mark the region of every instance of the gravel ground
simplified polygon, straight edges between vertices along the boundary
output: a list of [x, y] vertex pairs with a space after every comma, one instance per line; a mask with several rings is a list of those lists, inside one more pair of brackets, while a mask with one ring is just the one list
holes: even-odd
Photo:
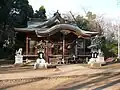
[[85, 76], [69, 77], [62, 77], [46, 78], [39, 78], [27, 79], [11, 80], [1, 81], [0, 84], [1, 89], [6, 90], [120, 90], [120, 73], [114, 73], [116, 74], [102, 75], [102, 74], [98, 76], [99, 75], [95, 76], [97, 75]]
[[[34, 70], [30, 67], [23, 67], [11, 68], [5, 67], [0, 68], [0, 90], [120, 90], [120, 67], [119, 69], [120, 64], [112, 65], [111, 67], [107, 68], [92, 69], [84, 66], [79, 65], [75, 64], [77, 65], [67, 65], [61, 66], [56, 69], [40, 70]], [[118, 68], [115, 67], [117, 66]]]

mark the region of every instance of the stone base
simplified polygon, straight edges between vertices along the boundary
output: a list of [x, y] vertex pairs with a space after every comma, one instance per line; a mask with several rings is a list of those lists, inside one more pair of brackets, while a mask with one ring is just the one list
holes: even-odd
[[34, 64], [34, 69], [42, 68], [46, 68], [47, 69], [48, 62], [47, 64], [44, 59], [40, 59], [38, 58]]
[[105, 64], [107, 62], [104, 61], [104, 57], [98, 57], [96, 58], [91, 58], [88, 63], [89, 64], [95, 64], [93, 63], [97, 64], [95, 63], [101, 64]]
[[91, 58], [88, 63], [90, 66], [91, 67], [100, 67], [107, 62], [104, 61], [104, 57], [99, 57], [99, 56], [96, 58]]
[[96, 62], [96, 58], [91, 58], [88, 63], [88, 64], [92, 64]]
[[96, 63], [105, 64], [107, 62], [104, 61], [104, 57], [102, 57], [98, 56], [96, 59]]
[[21, 55], [16, 55], [15, 58], [15, 64], [18, 64], [16, 65], [21, 64], [19, 65], [23, 64], [23, 56]]
[[34, 65], [34, 69], [47, 69], [47, 63], [42, 64], [36, 63]]

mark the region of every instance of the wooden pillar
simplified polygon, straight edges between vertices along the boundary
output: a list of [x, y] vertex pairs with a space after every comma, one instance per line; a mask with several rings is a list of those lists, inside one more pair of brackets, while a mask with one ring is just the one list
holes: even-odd
[[50, 43], [49, 51], [48, 55], [52, 55], [52, 43]]
[[78, 41], [76, 39], [75, 51], [75, 55], [77, 58], [78, 54], [78, 48], [77, 47]]
[[45, 50], [45, 57], [47, 62], [49, 62], [48, 57], [48, 41], [46, 41]]
[[35, 45], [35, 50], [34, 54], [37, 55], [37, 47]]
[[26, 56], [28, 53], [28, 46], [29, 42], [28, 33], [26, 35]]
[[63, 56], [62, 57], [64, 63], [64, 59], [65, 49], [65, 35], [63, 33]]
[[86, 55], [85, 50], [85, 38], [84, 40], [84, 45], [83, 43], [84, 47], [83, 45], [84, 51], [84, 55]]
[[49, 57], [51, 54], [51, 50], [53, 49], [51, 49], [50, 36], [47, 37], [48, 40], [47, 47], [48, 45], [47, 50], [48, 63], [50, 63], [50, 57]]

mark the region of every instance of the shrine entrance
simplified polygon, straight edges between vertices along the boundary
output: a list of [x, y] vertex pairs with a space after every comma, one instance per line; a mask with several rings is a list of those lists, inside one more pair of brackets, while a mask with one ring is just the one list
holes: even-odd
[[64, 32], [58, 32], [56, 33], [55, 34], [50, 36], [49, 39], [48, 48], [49, 46], [48, 50], [49, 48], [48, 52], [48, 56], [50, 61], [54, 58], [58, 59], [58, 61], [60, 61], [64, 63], [65, 61], [66, 63], [66, 59], [69, 59], [67, 58], [73, 55], [75, 55], [75, 42], [77, 38], [77, 36], [75, 34], [71, 33], [66, 34], [66, 35], [62, 33]]

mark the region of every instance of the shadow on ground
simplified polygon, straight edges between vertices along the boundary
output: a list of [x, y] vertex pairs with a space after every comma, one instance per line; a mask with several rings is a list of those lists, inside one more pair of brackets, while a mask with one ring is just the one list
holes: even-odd
[[31, 66], [27, 66], [29, 67], [0, 67], [0, 74], [15, 73], [20, 72], [32, 71], [33, 69], [33, 67]]
[[[50, 80], [57, 79], [58, 79], [58, 83], [59, 81], [59, 79], [62, 78], [73, 78], [69, 81], [67, 81], [67, 80], [58, 84], [58, 85], [52, 88], [49, 89], [52, 90], [74, 90], [86, 88], [90, 88], [95, 86], [95, 88], [91, 90], [101, 90], [107, 88], [116, 84], [120, 83], [120, 73], [113, 73], [115, 74], [111, 73], [104, 74], [100, 73], [102, 74], [94, 74], [90, 75], [86, 76], [88, 75], [71, 76], [60, 76], [56, 77], [58, 76], [52, 77], [39, 77], [35, 78], [21, 79], [5, 80], [1, 80], [0, 83], [0, 90], [4, 90], [9, 88], [13, 88], [17, 86], [23, 85], [27, 85], [31, 83], [32, 85], [32, 83], [41, 81], [46, 79], [47, 80], [49, 81], [49, 83], [47, 82], [46, 81], [45, 87], [47, 83], [48, 86], [49, 85], [50, 81]], [[43, 85], [38, 85], [41, 86]], [[7, 85], [4, 85], [5, 84]]]
[[[119, 80], [120, 76], [120, 73], [116, 73], [116, 74], [102, 75], [98, 76], [100, 75], [96, 75], [95, 77], [95, 75], [91, 77], [89, 77], [83, 80], [77, 79], [79, 80], [72, 81], [66, 84], [65, 82], [63, 83], [60, 84], [62, 85], [59, 85], [53, 88], [53, 89], [60, 90], [76, 90], [81, 89], [79, 90], [86, 88], [84, 89], [88, 89], [93, 88], [91, 89], [94, 90], [101, 90], [107, 88], [116, 84], [120, 83], [120, 78]], [[96, 88], [93, 89], [94, 86]], [[116, 80], [111, 80], [114, 79]], [[116, 78], [118, 79], [115, 79]], [[119, 88], [120, 90], [120, 87]]]

